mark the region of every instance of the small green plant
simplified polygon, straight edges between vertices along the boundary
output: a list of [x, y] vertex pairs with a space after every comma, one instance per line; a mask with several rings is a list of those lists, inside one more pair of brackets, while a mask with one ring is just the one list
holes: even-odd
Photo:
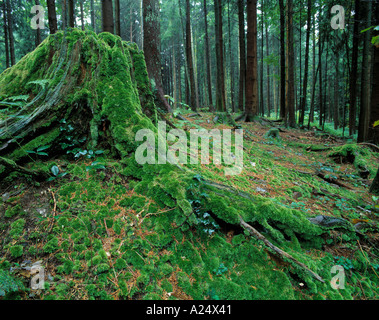
[[22, 256], [23, 254], [23, 246], [19, 245], [15, 245], [10, 248], [10, 252], [12, 256], [12, 257], [17, 258]]
[[215, 276], [219, 276], [223, 274], [228, 271], [228, 269], [222, 262], [219, 267], [217, 268], [219, 269], [214, 269], [213, 272], [217, 275]]
[[52, 165], [51, 171], [53, 175], [53, 176], [47, 179], [47, 181], [52, 181], [58, 178], [60, 178], [66, 175], [68, 173], [66, 172], [60, 172], [60, 170], [55, 164], [53, 167]]
[[335, 256], [334, 259], [336, 264], [341, 266], [346, 270], [350, 270], [354, 269], [354, 267], [351, 260], [349, 259], [348, 258]]
[[93, 161], [95, 162], [92, 162], [90, 166], [86, 166], [86, 171], [95, 170], [103, 170], [107, 168], [104, 165], [98, 161]]
[[51, 146], [49, 145], [47, 146], [42, 146], [38, 148], [35, 150], [29, 150], [25, 151], [28, 152], [30, 154], [35, 154], [41, 156], [48, 156], [48, 153], [44, 152], [42, 152], [50, 148]]

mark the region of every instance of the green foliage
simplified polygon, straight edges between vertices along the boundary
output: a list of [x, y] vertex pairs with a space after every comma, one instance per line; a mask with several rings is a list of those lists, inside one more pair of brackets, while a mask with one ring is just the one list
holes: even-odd
[[25, 288], [23, 284], [20, 280], [15, 278], [11, 275], [7, 271], [0, 269], [0, 297], [7, 297], [7, 295], [17, 292], [21, 290], [24, 290]]

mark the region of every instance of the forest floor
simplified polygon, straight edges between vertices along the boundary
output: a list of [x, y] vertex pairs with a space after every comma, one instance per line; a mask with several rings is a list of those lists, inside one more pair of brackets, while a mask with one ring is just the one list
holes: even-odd
[[[297, 211], [309, 219], [322, 215], [346, 220], [360, 232], [358, 236], [336, 229], [330, 230], [322, 236], [322, 243], [309, 245], [298, 236], [288, 233], [285, 247], [267, 232], [262, 230], [266, 237], [321, 274], [327, 281], [323, 284], [315, 284], [289, 263], [279, 258], [237, 227], [225, 224], [204, 212], [197, 228], [179, 229], [172, 225], [171, 208], [162, 205], [135, 190], [137, 182], [123, 175], [118, 161], [109, 159], [102, 155], [70, 159], [54, 159], [47, 162], [31, 163], [30, 168], [56, 166], [63, 175], [37, 184], [23, 175], [15, 175], [10, 183], [0, 183], [0, 230], [1, 266], [10, 270], [13, 277], [9, 278], [13, 290], [8, 289], [8, 298], [33, 299], [358, 299], [376, 299], [379, 294], [378, 224], [379, 220], [378, 198], [369, 194], [368, 189], [378, 167], [379, 151], [368, 145], [347, 144], [345, 140], [320, 131], [280, 128], [279, 138], [267, 138], [266, 134], [272, 127], [272, 122], [241, 124], [244, 130], [244, 166], [241, 175], [225, 176], [221, 166], [213, 164], [197, 166], [198, 172], [202, 177], [246, 193], [270, 204]], [[229, 129], [229, 125], [213, 122], [214, 114], [201, 113], [184, 121], [171, 117], [174, 124], [185, 130], [201, 127], [208, 129]], [[333, 265], [343, 265], [346, 272], [347, 289], [332, 289], [329, 282], [332, 276], [330, 270]], [[43, 290], [30, 290], [31, 267], [43, 264], [46, 280]]]

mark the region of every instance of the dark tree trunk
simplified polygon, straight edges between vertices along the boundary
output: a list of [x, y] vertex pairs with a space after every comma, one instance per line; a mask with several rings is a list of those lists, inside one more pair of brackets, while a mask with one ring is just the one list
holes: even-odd
[[286, 120], [287, 124], [291, 127], [296, 127], [295, 110], [295, 89], [294, 84], [295, 80], [294, 69], [294, 54], [293, 31], [293, 0], [287, 0], [287, 9], [286, 7], [287, 15], [287, 41], [286, 64], [287, 68], [286, 77]]
[[164, 110], [171, 112], [172, 110], [164, 95], [162, 80], [162, 72], [160, 48], [160, 34], [159, 11], [159, 0], [143, 0], [143, 26], [144, 42], [143, 44], [147, 68], [150, 79], [153, 79], [155, 83], [157, 101], [160, 107]]
[[58, 30], [57, 21], [56, 11], [55, 0], [47, 0], [48, 18], [49, 24], [50, 34], [55, 34], [57, 31]]
[[15, 50], [14, 43], [13, 28], [12, 9], [10, 0], [6, 0], [7, 10], [7, 22], [8, 30], [9, 44], [10, 56], [11, 66], [15, 65], [16, 61], [15, 56]]
[[68, 25], [70, 28], [74, 28], [75, 26], [75, 5], [74, 0], [68, 0]]
[[258, 112], [258, 68], [257, 61], [258, 63], [257, 54], [257, 0], [247, 0], [247, 22], [248, 26], [247, 35], [247, 54], [246, 87], [246, 96], [245, 103], [246, 101], [245, 114], [246, 116], [245, 121], [252, 121]]
[[109, 32], [113, 34], [114, 32], [114, 28], [113, 9], [113, 5], [112, 0], [102, 0], [102, 24], [103, 32]]
[[[361, 98], [361, 104], [359, 120], [358, 137], [358, 142], [362, 142], [367, 141], [368, 137], [368, 132], [370, 124], [369, 122], [370, 108], [371, 84], [371, 30], [367, 30], [364, 35], [364, 42], [362, 63]], [[364, 4], [365, 18], [365, 24], [364, 29], [371, 27], [372, 17], [372, 3], [371, 1]]]
[[81, 28], [84, 32], [85, 29], [84, 16], [84, 0], [80, 0], [80, 8], [81, 24]]
[[10, 66], [10, 62], [9, 43], [8, 29], [7, 14], [7, 8], [6, 3], [7, 2], [3, 1], [3, 22], [4, 36], [5, 48], [6, 64], [6, 68], [9, 68]]
[[239, 84], [239, 103], [238, 101], [240, 112], [245, 110], [244, 102], [245, 94], [246, 72], [246, 56], [245, 25], [244, 2], [244, 0], [237, 0], [238, 8], [238, 13], [239, 35], [239, 41], [240, 61]]
[[215, 19], [216, 49], [217, 71], [217, 77], [216, 81], [217, 85], [216, 100], [216, 110], [222, 112], [226, 112], [225, 89], [224, 62], [224, 54], [223, 35], [222, 12], [222, 0], [214, 0], [215, 12]]
[[286, 69], [285, 50], [286, 52], [285, 43], [285, 11], [284, 0], [279, 0], [280, 14], [280, 71], [280, 108], [280, 117], [281, 119], [285, 119], [286, 115], [286, 95], [285, 91], [286, 85]]
[[[310, 41], [311, 25], [312, 9], [312, 5], [311, 0], [308, 0], [307, 3], [308, 8], [307, 21], [306, 43], [305, 62], [304, 76], [303, 83], [303, 92], [301, 97], [300, 106], [300, 110], [299, 125], [303, 125], [304, 122], [307, 97], [308, 85], [308, 77], [309, 61]], [[338, 77], [336, 80], [337, 81]]]
[[210, 49], [209, 41], [208, 26], [208, 21], [207, 16], [208, 14], [206, 0], [204, 0], [203, 3], [204, 8], [205, 36], [206, 62], [207, 80], [208, 100], [209, 106], [213, 105], [212, 91], [211, 70]]
[[91, 16], [91, 25], [94, 31], [95, 32], [96, 32], [96, 28], [95, 13], [95, 7], [94, 0], [91, 0], [90, 4]]
[[358, 60], [358, 54], [360, 38], [360, 34], [359, 30], [360, 24], [360, 0], [355, 0], [355, 9], [353, 38], [352, 57], [352, 66], [350, 80], [350, 92], [349, 123], [349, 134], [352, 135], [355, 133], [356, 127], [356, 115], [357, 85]]
[[230, 90], [231, 104], [232, 112], [236, 112], [235, 104], [234, 89], [235, 91], [234, 80], [234, 64], [232, 52], [232, 42], [231, 23], [230, 4], [230, 0], [228, 0], [228, 28], [229, 48], [229, 56], [230, 76]]

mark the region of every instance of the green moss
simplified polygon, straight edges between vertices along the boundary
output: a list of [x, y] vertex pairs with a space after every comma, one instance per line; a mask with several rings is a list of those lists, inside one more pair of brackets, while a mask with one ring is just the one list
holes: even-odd
[[17, 258], [22, 256], [23, 254], [23, 246], [21, 245], [15, 245], [11, 247], [10, 248], [10, 252], [12, 257]]

